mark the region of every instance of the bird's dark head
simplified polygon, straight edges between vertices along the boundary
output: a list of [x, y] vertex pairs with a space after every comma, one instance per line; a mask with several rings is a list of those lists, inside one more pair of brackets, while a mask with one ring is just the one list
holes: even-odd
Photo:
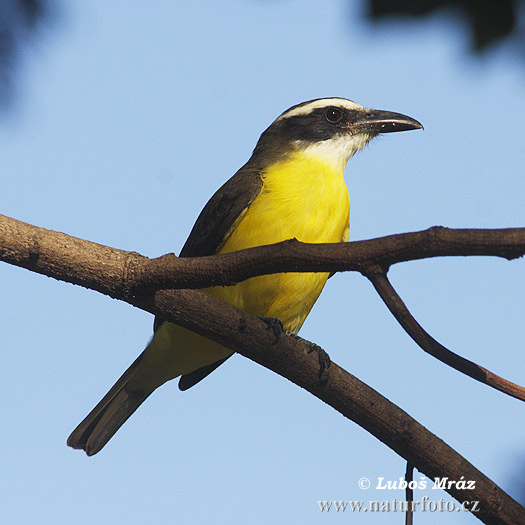
[[364, 147], [371, 139], [381, 133], [419, 129], [423, 127], [417, 120], [402, 114], [388, 111], [368, 109], [350, 100], [339, 98], [324, 98], [309, 101], [293, 106], [278, 117], [261, 136], [254, 152], [254, 157], [261, 153], [265, 156], [285, 155], [295, 150], [321, 157], [344, 168], [349, 158]]

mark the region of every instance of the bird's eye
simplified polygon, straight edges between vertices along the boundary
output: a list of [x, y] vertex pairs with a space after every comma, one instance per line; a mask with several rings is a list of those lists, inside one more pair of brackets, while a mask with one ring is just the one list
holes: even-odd
[[326, 120], [331, 123], [336, 123], [340, 121], [342, 119], [343, 115], [342, 111], [339, 108], [335, 107], [330, 107], [326, 109], [325, 116]]

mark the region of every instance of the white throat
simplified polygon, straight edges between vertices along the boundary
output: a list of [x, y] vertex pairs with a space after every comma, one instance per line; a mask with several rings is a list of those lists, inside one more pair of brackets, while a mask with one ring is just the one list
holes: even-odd
[[372, 135], [365, 133], [359, 133], [355, 134], [345, 134], [327, 140], [315, 142], [296, 141], [295, 143], [298, 148], [304, 155], [312, 157], [319, 161], [329, 164], [333, 169], [343, 172], [350, 157], [364, 148], [373, 137]]

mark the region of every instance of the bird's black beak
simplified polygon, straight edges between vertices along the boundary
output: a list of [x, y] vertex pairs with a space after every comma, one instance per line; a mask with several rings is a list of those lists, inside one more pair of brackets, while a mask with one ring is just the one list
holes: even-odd
[[366, 132], [375, 134], [410, 130], [419, 129], [423, 129], [422, 124], [416, 120], [408, 116], [398, 113], [381, 110], [367, 110], [358, 121], [353, 123], [353, 126], [356, 126], [359, 132]]

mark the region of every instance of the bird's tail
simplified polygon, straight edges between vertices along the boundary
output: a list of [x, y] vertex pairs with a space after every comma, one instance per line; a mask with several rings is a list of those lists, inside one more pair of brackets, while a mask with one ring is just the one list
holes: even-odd
[[73, 448], [83, 450], [90, 456], [98, 453], [125, 422], [154, 390], [169, 380], [181, 375], [185, 378], [181, 383], [181, 389], [187, 389], [198, 382], [212, 371], [228, 357], [232, 352], [212, 341], [181, 327], [165, 322], [155, 333], [153, 338], [143, 352], [124, 373], [105, 396], [72, 433], [66, 443]]
[[98, 404], [77, 427], [68, 438], [67, 443], [72, 448], [84, 450], [89, 457], [100, 451], [117, 431], [154, 390], [155, 388], [144, 390], [130, 390], [127, 383], [133, 376], [142, 359], [143, 353], [126, 371]]

